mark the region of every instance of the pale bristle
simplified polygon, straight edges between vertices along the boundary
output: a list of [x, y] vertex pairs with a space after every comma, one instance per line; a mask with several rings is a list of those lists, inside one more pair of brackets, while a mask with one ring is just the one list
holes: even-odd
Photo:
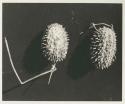
[[96, 29], [93, 31], [92, 36], [90, 39], [91, 39], [91, 45], [90, 50], [92, 63], [94, 63], [97, 69], [105, 69], [109, 67], [113, 62], [115, 58], [116, 50], [116, 35], [112, 27], [109, 27], [105, 25], [104, 24], [102, 28], [101, 25], [98, 29], [95, 27]]
[[56, 63], [56, 62], [61, 61], [64, 59], [65, 59], [67, 53], [69, 41], [68, 43], [68, 35], [66, 31], [65, 32], [65, 28], [63, 28], [63, 26], [57, 23], [52, 23], [54, 24], [49, 25], [46, 31], [46, 35], [43, 35], [45, 36], [41, 39], [43, 40], [42, 43], [42, 49], [43, 47], [45, 51], [44, 52], [45, 56], [48, 56], [48, 60], [49, 60]]

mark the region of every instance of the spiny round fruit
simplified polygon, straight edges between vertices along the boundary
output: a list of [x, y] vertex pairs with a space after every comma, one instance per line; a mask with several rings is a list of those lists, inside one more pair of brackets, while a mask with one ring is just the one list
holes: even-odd
[[46, 33], [42, 39], [43, 43], [42, 41], [42, 48], [44, 49], [43, 53], [46, 54], [44, 55], [48, 57], [48, 61], [49, 60], [56, 63], [56, 62], [61, 61], [64, 59], [65, 59], [67, 53], [69, 41], [68, 43], [69, 38], [68, 40], [68, 35], [66, 31], [65, 32], [65, 28], [63, 28], [63, 26], [57, 23], [52, 23], [54, 24], [49, 25], [46, 31]]
[[51, 70], [51, 72], [48, 83], [49, 85], [51, 77], [53, 72], [56, 71], [57, 67], [56, 69], [56, 63], [64, 60], [66, 57], [68, 51], [68, 47], [69, 43], [68, 34], [63, 26], [57, 23], [52, 23], [54, 24], [50, 24], [47, 28], [46, 32], [42, 39], [42, 43], [41, 46], [43, 51], [41, 52], [46, 56], [44, 57], [48, 57], [46, 58], [53, 63]]
[[105, 69], [109, 67], [113, 62], [114, 61], [117, 48], [116, 47], [116, 32], [115, 34], [112, 24], [111, 26], [103, 23], [99, 23], [101, 24], [92, 24], [91, 28], [89, 28], [94, 30], [90, 33], [92, 33], [90, 36], [90, 41], [91, 39], [90, 44], [91, 42], [90, 47], [91, 60], [93, 64], [94, 62], [94, 66], [95, 65], [97, 69]]

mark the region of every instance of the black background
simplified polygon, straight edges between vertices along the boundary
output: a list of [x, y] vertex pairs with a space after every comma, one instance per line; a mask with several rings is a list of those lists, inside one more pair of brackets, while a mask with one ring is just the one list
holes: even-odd
[[[122, 100], [122, 5], [120, 4], [58, 4], [24, 4], [4, 3], [3, 6], [3, 100], [27, 100], [60, 101], [101, 101], [118, 100]], [[40, 47], [41, 37], [44, 33], [47, 26], [48, 25], [56, 22], [62, 24], [65, 28], [69, 35], [70, 40], [68, 53], [67, 57], [64, 61], [59, 63], [57, 66], [58, 69], [53, 75], [50, 85], [47, 84], [49, 76], [49, 74], [46, 75], [24, 85], [20, 85], [14, 73], [10, 64], [7, 52], [4, 41], [4, 37], [6, 36], [9, 44], [12, 57], [16, 68], [22, 80], [25, 80], [41, 72], [47, 66], [48, 61], [42, 57], [40, 51]], [[80, 34], [83, 32], [85, 33], [92, 22], [97, 23], [102, 23], [113, 24], [117, 37], [117, 47], [116, 60], [110, 68], [106, 70], [96, 70], [89, 64], [87, 53], [88, 44], [85, 39], [81, 38]]]

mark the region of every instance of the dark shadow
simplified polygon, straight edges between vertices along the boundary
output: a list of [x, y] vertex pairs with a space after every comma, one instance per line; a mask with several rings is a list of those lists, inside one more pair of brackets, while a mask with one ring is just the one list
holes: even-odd
[[4, 91], [2, 91], [2, 94], [5, 94], [21, 86], [21, 84], [17, 85]]
[[26, 50], [24, 54], [23, 61], [22, 60], [23, 64], [25, 71], [26, 71], [31, 74], [38, 74], [42, 71], [44, 71], [46, 67], [47, 67], [50, 62], [48, 61], [46, 57], [44, 57], [43, 53], [42, 55], [41, 43], [42, 37], [44, 34], [44, 32], [40, 32], [36, 37], [36, 38], [32, 40], [30, 44]]
[[74, 51], [73, 54], [72, 54], [70, 59], [69, 60], [68, 70], [67, 72], [70, 77], [74, 79], [78, 79], [82, 77], [86, 74], [92, 70], [92, 66], [90, 62], [89, 49], [89, 41], [87, 39], [83, 39], [77, 46]]

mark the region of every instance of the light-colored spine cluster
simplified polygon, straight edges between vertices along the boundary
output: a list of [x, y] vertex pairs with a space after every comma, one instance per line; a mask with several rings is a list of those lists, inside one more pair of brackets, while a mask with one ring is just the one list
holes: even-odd
[[[41, 45], [43, 49], [43, 53], [48, 59], [50, 61], [53, 63], [52, 67], [52, 71], [53, 73], [56, 69], [56, 63], [60, 61], [63, 61], [66, 57], [68, 49], [69, 41], [68, 34], [63, 26], [57, 23], [54, 23], [52, 24], [47, 27], [46, 34], [43, 36]], [[51, 74], [50, 77], [51, 79]]]
[[[110, 67], [115, 58], [116, 50], [117, 49], [116, 46], [116, 35], [115, 33], [112, 24], [111, 26], [103, 23], [99, 23], [101, 24], [92, 24], [91, 28], [94, 28], [94, 32], [93, 30], [90, 40], [91, 38], [91, 41], [90, 50], [92, 63], [94, 63], [97, 69], [105, 69], [109, 67], [109, 65]], [[98, 27], [98, 28], [96, 27], [97, 25]]]

